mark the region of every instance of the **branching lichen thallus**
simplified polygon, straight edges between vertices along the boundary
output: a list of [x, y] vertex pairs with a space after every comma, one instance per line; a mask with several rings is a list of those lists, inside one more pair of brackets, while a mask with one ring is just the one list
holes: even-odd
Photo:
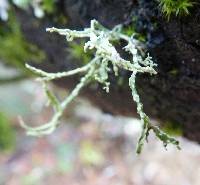
[[[128, 70], [132, 73], [129, 79], [129, 85], [132, 92], [133, 99], [137, 105], [137, 109], [142, 125], [142, 130], [137, 147], [137, 153], [141, 152], [144, 142], [147, 138], [151, 129], [155, 134], [163, 143], [165, 147], [170, 143], [175, 144], [179, 149], [179, 142], [162, 131], [158, 127], [151, 124], [148, 116], [144, 113], [141, 101], [136, 89], [136, 77], [137, 73], [142, 73], [157, 74], [154, 68], [156, 65], [148, 54], [146, 58], [142, 57], [141, 43], [132, 36], [130, 37], [122, 33], [122, 26], [118, 25], [111, 30], [107, 29], [95, 20], [92, 20], [89, 28], [79, 31], [67, 29], [47, 28], [47, 32], [56, 32], [61, 35], [64, 35], [69, 42], [76, 38], [86, 38], [90, 39], [84, 44], [84, 51], [91, 50], [95, 51], [93, 59], [89, 63], [84, 66], [67, 72], [49, 73], [46, 72], [26, 64], [26, 67], [39, 76], [39, 80], [44, 84], [44, 88], [49, 101], [55, 111], [51, 120], [46, 124], [36, 127], [30, 127], [21, 120], [21, 125], [27, 130], [27, 134], [30, 135], [38, 136], [52, 133], [59, 124], [59, 121], [64, 111], [72, 100], [77, 97], [83, 87], [94, 81], [101, 83], [106, 92], [109, 92], [109, 87], [110, 83], [108, 74], [112, 67], [115, 75], [118, 76], [118, 69]], [[60, 102], [51, 90], [48, 88], [47, 83], [52, 80], [77, 74], [82, 74], [83, 76], [69, 95]], [[112, 43], [123, 39], [127, 44], [124, 48], [124, 50], [132, 55], [132, 60], [130, 61], [122, 58]]]

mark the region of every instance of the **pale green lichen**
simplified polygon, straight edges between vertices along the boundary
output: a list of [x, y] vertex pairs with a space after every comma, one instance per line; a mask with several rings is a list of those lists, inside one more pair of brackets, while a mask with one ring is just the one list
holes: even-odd
[[[137, 153], [141, 152], [145, 139], [146, 141], [151, 129], [155, 134], [163, 143], [165, 147], [170, 143], [176, 145], [179, 149], [179, 142], [162, 131], [157, 127], [151, 124], [149, 117], [144, 112], [142, 103], [136, 89], [136, 77], [138, 73], [148, 73], [152, 75], [157, 73], [154, 68], [156, 66], [149, 55], [145, 58], [144, 57], [143, 49], [140, 42], [133, 37], [130, 37], [122, 33], [122, 28], [120, 25], [115, 27], [111, 30], [109, 30], [104, 27], [95, 20], [92, 20], [90, 28], [86, 28], [82, 31], [66, 29], [48, 28], [47, 31], [51, 32], [55, 32], [66, 37], [67, 41], [73, 41], [74, 38], [89, 38], [89, 41], [84, 44], [84, 51], [86, 52], [90, 50], [94, 51], [94, 58], [89, 63], [82, 67], [66, 72], [52, 73], [48, 73], [33, 67], [27, 64], [26, 67], [40, 76], [39, 80], [43, 82], [45, 91], [50, 103], [54, 108], [55, 112], [51, 120], [47, 123], [38, 127], [29, 127], [21, 120], [21, 125], [27, 130], [27, 134], [30, 135], [38, 136], [52, 133], [59, 124], [59, 121], [64, 111], [72, 100], [79, 95], [81, 89], [90, 83], [95, 81], [101, 84], [107, 93], [108, 92], [110, 83], [108, 78], [110, 71], [114, 71], [116, 77], [119, 69], [131, 71], [133, 73], [129, 79], [129, 85], [131, 89], [133, 98], [137, 105], [137, 111], [140, 117], [143, 127], [141, 135], [138, 142]], [[47, 82], [52, 80], [81, 73], [85, 75], [80, 80], [80, 81], [68, 96], [61, 102], [57, 98], [47, 87]], [[122, 58], [112, 43], [123, 39], [127, 44], [123, 49], [132, 55], [132, 60], [130, 61]]]

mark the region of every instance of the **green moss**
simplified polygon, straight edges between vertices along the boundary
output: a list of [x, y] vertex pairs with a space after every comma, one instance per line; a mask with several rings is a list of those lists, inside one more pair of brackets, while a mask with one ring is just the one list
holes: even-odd
[[183, 135], [183, 131], [182, 126], [180, 123], [168, 121], [166, 122], [165, 122], [163, 127], [162, 130], [170, 135], [177, 136], [181, 136]]
[[70, 53], [72, 56], [73, 57], [78, 60], [80, 60], [82, 64], [87, 64], [90, 60], [91, 62], [92, 56], [92, 52], [89, 52], [85, 53], [83, 47], [84, 49], [84, 42], [82, 41], [78, 43], [73, 42], [75, 43], [70, 43], [69, 45], [69, 49]]
[[28, 62], [38, 63], [46, 59], [45, 53], [38, 48], [34, 45], [27, 42], [23, 36], [23, 35], [20, 29], [20, 26], [16, 19], [14, 14], [12, 12], [9, 16], [9, 19], [7, 23], [2, 23], [0, 24], [5, 24], [0, 26], [0, 59], [4, 62], [12, 66], [14, 66], [20, 69], [24, 72], [24, 71], [28, 72], [24, 66], [25, 63]]
[[56, 13], [57, 14], [53, 16], [53, 21], [62, 25], [66, 25], [68, 21], [68, 18], [64, 15], [61, 13], [60, 14]]
[[123, 28], [122, 32], [124, 32], [122, 33], [129, 36], [133, 36], [132, 35], [138, 40], [141, 42], [146, 42], [147, 39], [145, 34], [139, 33], [135, 30], [135, 26], [134, 25], [130, 25], [128, 26]]
[[159, 0], [159, 5], [164, 15], [169, 19], [171, 16], [172, 15], [180, 16], [184, 15], [188, 15], [189, 14], [189, 10], [192, 6], [193, 8], [194, 2], [191, 0]]
[[3, 150], [7, 150], [11, 149], [14, 145], [15, 137], [14, 130], [12, 128], [8, 119], [4, 114], [0, 112], [0, 149]]
[[54, 13], [56, 8], [55, 4], [55, 0], [43, 0], [42, 3], [42, 5], [41, 6], [44, 11], [45, 12], [49, 14], [50, 14]]
[[139, 19], [135, 16], [133, 16], [132, 19], [132, 23], [129, 25], [128, 26], [124, 26], [122, 30], [122, 33], [130, 37], [131, 36], [133, 35], [134, 37], [135, 38], [141, 42], [146, 42], [147, 40], [147, 34], [145, 33], [140, 33], [136, 31], [136, 24], [138, 20]]
[[170, 75], [177, 76], [178, 72], [179, 71], [175, 68], [174, 68], [168, 72]]
[[123, 31], [122, 29], [123, 34], [126, 34], [128, 36], [133, 36], [131, 35], [136, 34], [135, 27], [131, 25], [130, 27], [130, 25], [126, 27], [123, 27]]

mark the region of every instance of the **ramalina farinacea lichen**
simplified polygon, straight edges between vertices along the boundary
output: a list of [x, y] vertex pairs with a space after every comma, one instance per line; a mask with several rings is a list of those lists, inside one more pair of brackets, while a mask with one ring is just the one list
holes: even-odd
[[[157, 127], [151, 124], [149, 117], [144, 112], [142, 103], [136, 89], [136, 77], [138, 73], [148, 73], [153, 76], [157, 73], [154, 68], [156, 65], [152, 60], [152, 59], [148, 54], [146, 58], [143, 57], [144, 55], [141, 43], [133, 37], [130, 37], [122, 33], [122, 26], [118, 25], [111, 30], [107, 29], [95, 20], [92, 20], [90, 28], [86, 28], [82, 31], [79, 31], [67, 29], [47, 28], [47, 32], [55, 32], [66, 37], [67, 41], [71, 42], [76, 38], [85, 38], [89, 39], [84, 46], [84, 51], [86, 52], [90, 50], [94, 51], [94, 58], [89, 63], [82, 67], [66, 72], [52, 73], [48, 73], [27, 64], [26, 67], [39, 76], [38, 80], [42, 82], [47, 96], [50, 103], [53, 107], [55, 112], [51, 120], [47, 123], [38, 127], [30, 127], [21, 120], [21, 125], [27, 130], [27, 134], [30, 135], [38, 136], [52, 133], [59, 124], [59, 121], [64, 111], [68, 106], [79, 94], [82, 88], [95, 81], [101, 84], [107, 93], [109, 92], [109, 85], [110, 85], [108, 72], [113, 69], [115, 77], [118, 75], [118, 69], [127, 70], [132, 73], [129, 79], [129, 85], [132, 92], [133, 99], [137, 105], [137, 109], [142, 125], [142, 132], [137, 145], [137, 153], [141, 152], [145, 139], [146, 141], [151, 129], [166, 147], [169, 143], [176, 145], [179, 149], [179, 142], [162, 131]], [[79, 82], [68, 96], [61, 102], [57, 98], [47, 86], [47, 82], [64, 77], [71, 76], [72, 75], [81, 74], [83, 75]], [[130, 61], [122, 58], [112, 43], [121, 40], [125, 41], [127, 44], [124, 48], [125, 51], [132, 55], [132, 60]]]

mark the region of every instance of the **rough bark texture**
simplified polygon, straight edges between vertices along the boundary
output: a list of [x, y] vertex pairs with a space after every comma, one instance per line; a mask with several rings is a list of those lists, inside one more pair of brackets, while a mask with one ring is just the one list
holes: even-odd
[[[63, 1], [59, 0], [57, 5], [59, 12], [67, 18], [67, 25], [62, 25], [54, 21], [52, 17], [46, 17], [39, 21], [29, 12], [16, 10], [18, 19], [21, 23], [23, 32], [28, 40], [37, 45], [47, 53], [48, 59], [46, 64], [42, 64], [43, 69], [50, 71], [60, 71], [72, 69], [79, 64], [70, 58], [66, 50], [66, 43], [63, 37], [46, 33], [45, 28], [51, 26], [78, 28], [82, 28], [89, 25], [91, 19], [95, 18], [107, 27], [111, 28], [115, 25], [121, 23], [126, 25], [130, 23], [133, 16], [137, 18], [136, 27], [137, 31], [141, 32], [147, 36], [147, 43], [148, 49], [158, 65], [157, 70], [159, 75], [153, 76], [145, 75], [140, 75], [137, 84], [146, 113], [159, 120], [163, 123], [168, 122], [181, 125], [183, 129], [184, 136], [195, 141], [200, 142], [200, 42], [200, 8], [197, 4], [192, 10], [190, 16], [180, 18], [172, 17], [169, 22], [161, 15], [155, 2], [142, 0], [139, 1], [135, 0], [70, 0]], [[123, 80], [123, 85], [118, 84], [118, 79], [111, 79], [112, 83], [109, 95], [96, 86], [92, 86], [84, 91], [84, 95], [88, 97], [103, 110], [114, 114], [129, 115], [136, 115], [134, 105], [128, 85], [128, 80], [129, 74], [122, 70]], [[70, 87], [76, 83], [78, 79], [68, 79], [60, 81], [60, 84], [65, 87]]]

